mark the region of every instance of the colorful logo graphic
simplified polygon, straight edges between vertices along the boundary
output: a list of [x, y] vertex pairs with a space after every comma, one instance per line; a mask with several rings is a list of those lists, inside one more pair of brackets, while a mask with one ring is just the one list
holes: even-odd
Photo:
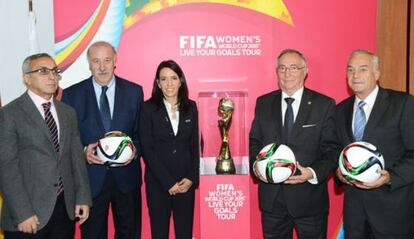
[[290, 25], [293, 25], [293, 20], [288, 10], [282, 0], [247, 0], [243, 1], [235, 0], [150, 0], [146, 1], [130, 0], [125, 1], [119, 0], [101, 0], [98, 6], [83, 26], [82, 26], [73, 34], [55, 44], [55, 48], [56, 60], [59, 67], [65, 70], [75, 62], [87, 48], [90, 43], [95, 40], [105, 40], [118, 47], [122, 31], [129, 28], [147, 16], [165, 9], [186, 4], [206, 3], [219, 4], [225, 4], [248, 9], [262, 13], [277, 19]]
[[291, 16], [287, 8], [282, 0], [246, 0], [242, 1], [238, 0], [172, 0], [142, 1], [126, 0], [126, 15], [124, 23], [124, 28], [126, 29], [130, 27], [139, 21], [143, 18], [149, 15], [157, 12], [164, 9], [185, 4], [200, 3], [208, 3], [225, 4], [244, 8], [259, 12], [275, 18], [280, 20], [290, 25], [293, 25], [293, 21]]

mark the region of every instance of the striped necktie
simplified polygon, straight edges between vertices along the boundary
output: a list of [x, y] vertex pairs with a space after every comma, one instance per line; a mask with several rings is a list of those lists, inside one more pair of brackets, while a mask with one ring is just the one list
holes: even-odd
[[[49, 129], [52, 141], [55, 149], [57, 153], [59, 153], [60, 147], [59, 145], [58, 130], [56, 123], [52, 115], [50, 110], [51, 106], [51, 102], [46, 102], [48, 103], [43, 103], [42, 105], [44, 112], [45, 117], [45, 121]], [[63, 185], [61, 176], [59, 176], [57, 187], [58, 187], [57, 193], [60, 194], [63, 190]]]
[[354, 124], [354, 137], [355, 141], [361, 141], [363, 137], [364, 131], [366, 124], [366, 116], [363, 107], [364, 107], [366, 103], [364, 101], [360, 101], [358, 104], [358, 106], [355, 113]]

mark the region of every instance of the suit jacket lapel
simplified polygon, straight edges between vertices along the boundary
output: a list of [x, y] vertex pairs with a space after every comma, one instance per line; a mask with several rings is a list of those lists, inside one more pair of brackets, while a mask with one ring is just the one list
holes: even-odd
[[54, 152], [55, 152], [49, 129], [44, 120], [41, 114], [34, 103], [33, 102], [27, 92], [26, 93], [22, 95], [22, 102], [21, 106], [23, 110], [31, 121], [33, 121], [34, 125], [38, 125], [37, 126], [36, 128], [40, 129], [45, 135], [50, 142]]
[[69, 128], [67, 120], [62, 120], [67, 118], [69, 116], [67, 116], [65, 111], [64, 111], [62, 106], [61, 103], [56, 100], [54, 102], [56, 110], [58, 116], [59, 126], [59, 140], [60, 154], [62, 154], [66, 142], [65, 138], [67, 134], [67, 129]]
[[290, 139], [293, 139], [301, 130], [302, 124], [303, 126], [305, 122], [308, 117], [308, 115], [311, 111], [312, 105], [312, 93], [306, 88], [304, 88], [304, 89], [299, 108], [292, 130], [291, 134]]
[[382, 117], [385, 113], [388, 107], [389, 103], [388, 97], [388, 93], [381, 88], [379, 88], [378, 94], [377, 96], [372, 110], [365, 128], [364, 133], [363, 139], [367, 141], [369, 141], [370, 132], [372, 132], [380, 122], [383, 117]]
[[122, 114], [122, 111], [128, 108], [125, 107], [128, 105], [128, 102], [124, 102], [125, 100], [125, 98], [123, 92], [125, 92], [124, 87], [125, 87], [120, 80], [119, 81], [117, 77], [115, 77], [116, 85], [115, 83], [115, 88], [114, 105], [113, 114], [110, 128], [117, 128], [116, 125], [118, 125], [119, 119], [119, 117], [121, 117], [125, 114]]
[[348, 105], [345, 108], [344, 114], [345, 120], [344, 118], [345, 124], [345, 128], [346, 134], [350, 143], [354, 141], [352, 126], [353, 108], [355, 100], [355, 97], [354, 97], [348, 101]]
[[282, 130], [283, 124], [282, 126], [281, 97], [281, 92], [280, 90], [275, 93], [275, 95], [271, 107], [271, 114], [270, 118], [272, 123], [270, 128], [269, 129], [270, 132], [275, 132], [275, 142], [280, 143], [281, 143], [281, 136]]
[[[184, 115], [183, 111], [179, 111], [179, 117], [178, 121], [177, 134], [174, 136], [178, 136], [182, 130], [183, 124], [184, 126], [184, 121], [186, 116]], [[170, 122], [171, 128], [171, 130], [173, 130], [172, 125]]]
[[[178, 124], [177, 137], [183, 129], [184, 123], [185, 125], [185, 120], [187, 120], [189, 115], [192, 115], [188, 113], [187, 114], [183, 113], [185, 112], [181, 110], [179, 112], [179, 120]], [[171, 130], [173, 130], [172, 127], [171, 125]], [[190, 112], [190, 111], [191, 110], [187, 111]], [[191, 117], [190, 120], [192, 120]]]
[[[166, 122], [170, 131], [170, 132], [174, 132], [172, 127], [172, 123], [170, 117], [169, 117], [167, 109], [163, 101], [161, 104], [161, 106], [160, 113], [163, 118], [165, 118], [165, 122]], [[184, 116], [183, 116], [181, 112], [180, 113], [179, 118], [179, 122], [177, 132], [177, 136], [180, 130], [180, 124], [182, 128], [181, 121], [182, 121]], [[171, 135], [175, 136], [174, 134]]]
[[105, 131], [101, 118], [99, 108], [96, 97], [95, 91], [93, 85], [93, 80], [91, 76], [88, 80], [89, 80], [85, 93], [84, 97], [86, 106], [86, 110], [91, 111], [91, 115], [94, 116], [96, 123], [100, 128], [102, 132], [106, 132]]

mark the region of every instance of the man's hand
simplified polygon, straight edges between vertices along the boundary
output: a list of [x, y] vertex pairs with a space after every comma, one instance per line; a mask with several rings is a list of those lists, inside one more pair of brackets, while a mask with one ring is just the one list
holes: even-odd
[[388, 171], [386, 170], [381, 170], [381, 175], [376, 181], [369, 183], [356, 182], [353, 184], [357, 187], [364, 189], [371, 189], [378, 188], [384, 185], [389, 184], [390, 180], [390, 175]]
[[175, 184], [170, 188], [168, 192], [169, 192], [170, 195], [175, 195], [179, 193], [180, 193], [180, 188], [177, 182], [176, 184]]
[[183, 178], [179, 183], [178, 181], [179, 191], [181, 193], [185, 193], [189, 190], [193, 183], [192, 181], [186, 178]]
[[262, 181], [266, 183], [268, 183], [267, 179], [261, 175], [260, 170], [259, 172], [258, 168], [256, 161], [253, 165], [253, 170], [257, 178], [258, 178]]
[[351, 181], [346, 179], [341, 172], [339, 168], [337, 168], [336, 172], [335, 172], [337, 177], [342, 183], [347, 184], [351, 186], [354, 186], [354, 183], [356, 183], [356, 181], [352, 180]]
[[75, 218], [79, 220], [80, 225], [81, 225], [88, 219], [89, 215], [89, 211], [90, 209], [88, 205], [76, 205], [75, 208]]
[[38, 225], [40, 224], [38, 219], [36, 215], [33, 215], [24, 221], [18, 224], [18, 230], [21, 232], [31, 234], [35, 234], [37, 233]]
[[300, 172], [300, 175], [295, 175], [291, 176], [285, 181], [283, 182], [286, 184], [297, 184], [306, 182], [314, 177], [312, 172], [309, 168], [303, 167], [297, 161], [297, 168]]
[[89, 144], [86, 149], [84, 153], [85, 153], [86, 161], [90, 164], [105, 164], [95, 155], [96, 147], [98, 146], [98, 142], [90, 144]]

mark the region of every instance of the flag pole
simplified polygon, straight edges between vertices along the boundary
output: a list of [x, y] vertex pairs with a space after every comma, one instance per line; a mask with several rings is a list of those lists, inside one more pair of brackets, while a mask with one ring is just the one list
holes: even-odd
[[39, 53], [39, 45], [37, 37], [36, 21], [36, 16], [33, 5], [33, 0], [28, 0], [29, 14], [29, 20], [28, 18], [29, 24], [29, 54], [32, 54]]

